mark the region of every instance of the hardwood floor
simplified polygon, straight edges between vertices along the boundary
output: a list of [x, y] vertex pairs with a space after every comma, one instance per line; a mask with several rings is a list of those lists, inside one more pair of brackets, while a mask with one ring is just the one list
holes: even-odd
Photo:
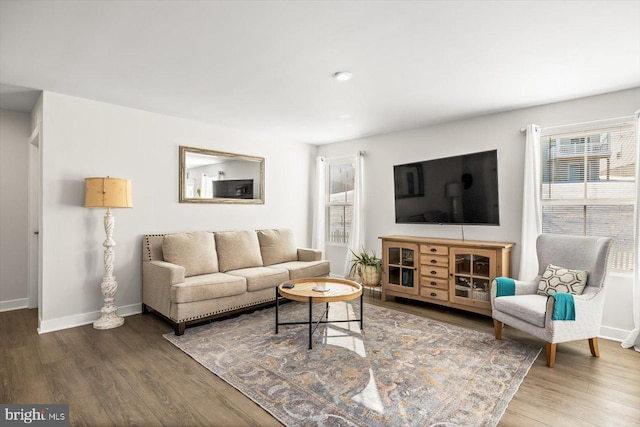
[[[37, 311], [25, 309], [0, 313], [0, 403], [69, 403], [71, 425], [104, 426], [136, 425], [141, 426], [273, 426], [282, 425], [257, 405], [179, 350], [161, 336], [172, 331], [171, 326], [152, 314], [129, 316], [121, 328], [104, 331], [94, 330], [91, 325], [40, 335], [36, 333]], [[535, 362], [501, 420], [499, 426], [640, 426], [640, 354], [632, 350], [621, 349], [619, 343], [600, 339], [600, 358], [591, 357], [588, 341], [558, 344], [555, 369], [547, 368], [544, 350]], [[490, 318], [431, 305], [408, 301], [382, 303], [367, 293], [364, 301], [493, 334], [493, 326]], [[503, 336], [529, 342], [544, 348], [545, 343], [505, 326]]]

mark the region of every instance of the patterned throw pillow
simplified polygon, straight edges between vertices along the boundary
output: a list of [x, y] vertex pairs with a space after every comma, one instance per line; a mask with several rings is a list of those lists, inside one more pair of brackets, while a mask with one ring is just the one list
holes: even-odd
[[583, 293], [587, 280], [588, 272], [580, 270], [571, 270], [553, 265], [549, 264], [541, 277], [538, 287], [537, 294], [547, 296], [557, 292], [561, 292], [579, 295]]

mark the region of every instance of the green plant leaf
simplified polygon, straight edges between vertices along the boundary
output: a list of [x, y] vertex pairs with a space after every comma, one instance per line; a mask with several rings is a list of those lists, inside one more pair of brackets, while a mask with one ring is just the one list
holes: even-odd
[[374, 250], [371, 251], [371, 254], [363, 247], [361, 251], [357, 253], [352, 250], [350, 250], [352, 254], [351, 267], [350, 265], [349, 275], [353, 275], [354, 273], [358, 273], [359, 268], [362, 266], [374, 266], [378, 271], [382, 271], [382, 260], [377, 257]]

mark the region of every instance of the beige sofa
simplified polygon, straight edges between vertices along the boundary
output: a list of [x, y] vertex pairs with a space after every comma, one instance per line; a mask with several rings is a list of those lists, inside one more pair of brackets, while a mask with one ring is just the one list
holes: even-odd
[[160, 314], [174, 324], [176, 335], [182, 335], [187, 325], [250, 307], [272, 303], [275, 299], [275, 287], [281, 283], [291, 279], [328, 276], [330, 271], [329, 261], [321, 260], [321, 252], [317, 250], [296, 248], [293, 232], [288, 229], [270, 229], [215, 232], [199, 232], [143, 235], [143, 312], [153, 311]]

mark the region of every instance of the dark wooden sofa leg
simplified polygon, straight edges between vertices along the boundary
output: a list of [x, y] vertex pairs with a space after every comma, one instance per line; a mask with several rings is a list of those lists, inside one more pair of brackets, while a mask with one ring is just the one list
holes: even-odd
[[181, 323], [176, 323], [174, 328], [175, 334], [175, 335], [179, 336], [184, 334], [186, 326], [186, 322], [179, 322]]
[[501, 340], [502, 338], [503, 323], [494, 319], [493, 321], [494, 325], [495, 337], [497, 340]]

